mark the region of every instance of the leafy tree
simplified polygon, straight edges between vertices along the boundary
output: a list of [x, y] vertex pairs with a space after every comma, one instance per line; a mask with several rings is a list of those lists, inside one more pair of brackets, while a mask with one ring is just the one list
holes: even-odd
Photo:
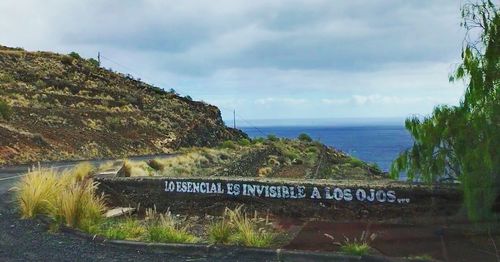
[[431, 115], [423, 118], [414, 117], [407, 119], [405, 125], [413, 137], [414, 141], [413, 147], [405, 151], [394, 161], [391, 167], [391, 175], [395, 178], [399, 176], [400, 172], [406, 172], [410, 180], [418, 179], [430, 183], [446, 181], [456, 181], [460, 182], [464, 195], [464, 203], [470, 219], [476, 221], [492, 217], [491, 209], [500, 191], [500, 75], [500, 17], [498, 7], [489, 0], [484, 0], [478, 3], [466, 3], [462, 8], [462, 25], [467, 31], [461, 56], [462, 62], [450, 77], [450, 81], [464, 81], [466, 85], [465, 93], [458, 106], [437, 106]]

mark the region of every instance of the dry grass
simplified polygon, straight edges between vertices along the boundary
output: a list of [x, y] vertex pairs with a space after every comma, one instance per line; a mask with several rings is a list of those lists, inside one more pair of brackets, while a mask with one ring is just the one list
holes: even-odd
[[63, 190], [62, 190], [58, 199], [56, 211], [52, 216], [58, 221], [64, 221], [65, 224], [70, 227], [77, 227], [86, 230], [90, 226], [99, 223], [106, 208], [104, 204], [103, 196], [96, 195], [95, 191], [97, 186], [95, 182], [89, 180], [67, 185]]
[[103, 196], [96, 195], [96, 190], [97, 184], [90, 179], [94, 167], [87, 163], [82, 163], [69, 170], [58, 172], [52, 169], [38, 167], [22, 178], [15, 188], [17, 192], [16, 196], [22, 218], [32, 218], [39, 214], [46, 215], [52, 218], [57, 222], [64, 223], [68, 226], [86, 229], [99, 222], [102, 218], [105, 208]]
[[136, 177], [149, 176], [153, 176], [154, 174], [154, 169], [149, 166], [146, 162], [142, 161], [136, 161], [124, 160], [122, 168], [126, 177]]
[[228, 149], [194, 148], [174, 157], [160, 159], [156, 159], [150, 162], [150, 165], [157, 170], [160, 170], [160, 175], [167, 176], [189, 176], [196, 175], [194, 176], [206, 175], [215, 170], [216, 167], [229, 161], [231, 154], [234, 154], [234, 150]]
[[209, 242], [213, 244], [230, 244], [231, 242], [231, 237], [234, 233], [234, 229], [232, 225], [227, 220], [226, 216], [224, 216], [221, 221], [217, 221], [210, 224], [207, 229], [208, 239]]
[[224, 216], [228, 217], [229, 224], [234, 230], [234, 235], [230, 238], [230, 242], [246, 246], [255, 247], [268, 247], [272, 245], [276, 235], [268, 231], [269, 223], [268, 219], [259, 219], [256, 212], [253, 217], [248, 216], [248, 214], [242, 210], [243, 206], [240, 206], [235, 209], [228, 209], [226, 208]]
[[51, 169], [42, 169], [39, 167], [32, 171], [28, 172], [18, 183], [14, 188], [17, 192], [16, 196], [22, 218], [32, 218], [39, 214], [49, 214], [53, 212], [56, 207], [56, 202], [61, 190], [61, 184], [58, 173]]
[[177, 222], [172, 215], [169, 210], [165, 213], [157, 213], [155, 209], [146, 209], [146, 219], [150, 225], [147, 226], [146, 239], [153, 242], [176, 243], [195, 243], [199, 241], [197, 237], [192, 234], [188, 232], [188, 225], [180, 226], [179, 220]]

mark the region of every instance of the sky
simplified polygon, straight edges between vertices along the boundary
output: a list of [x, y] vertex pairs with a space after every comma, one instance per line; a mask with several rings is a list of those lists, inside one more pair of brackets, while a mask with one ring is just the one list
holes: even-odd
[[272, 122], [276, 119], [291, 122], [295, 119], [397, 119], [402, 122], [406, 116], [429, 114], [437, 104], [457, 104], [463, 93], [463, 83], [448, 83], [448, 76], [460, 61], [460, 53], [464, 32], [460, 27], [460, 0], [355, 0], [345, 1], [323, 0], [221, 0], [217, 1], [123, 0], [98, 1], [94, 0], [1, 0], [0, 5], [0, 44], [32, 50], [43, 50], [67, 53], [74, 51], [87, 58], [96, 57], [99, 51], [102, 55], [102, 66], [133, 75], [167, 90], [174, 88], [178, 93], [219, 106], [225, 120], [231, 120], [235, 109], [238, 124], [247, 125]]

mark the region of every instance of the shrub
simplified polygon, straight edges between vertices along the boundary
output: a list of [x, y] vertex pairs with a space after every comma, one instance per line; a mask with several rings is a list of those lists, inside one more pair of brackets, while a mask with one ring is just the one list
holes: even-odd
[[238, 141], [238, 143], [241, 147], [242, 146], [247, 146], [251, 145], [251, 141], [245, 138], [241, 139]]
[[271, 134], [267, 136], [267, 139], [270, 141], [275, 142], [279, 141], [279, 139], [276, 135], [272, 134]]
[[87, 60], [89, 61], [89, 62], [92, 66], [96, 67], [99, 67], [100, 65], [99, 61], [95, 60], [97, 59], [91, 58]]
[[5, 120], [10, 120], [12, 115], [12, 109], [5, 101], [1, 100], [0, 101], [0, 117], [4, 119]]
[[75, 59], [81, 59], [81, 57], [78, 53], [74, 52], [72, 52], [68, 54], [69, 56]]
[[226, 141], [225, 141], [221, 144], [221, 148], [234, 149], [236, 148], [236, 143], [235, 145], [234, 141], [228, 140]]
[[192, 97], [188, 95], [184, 97], [186, 98], [184, 99], [190, 100], [188, 101], [193, 101]]
[[73, 63], [74, 58], [68, 55], [65, 55], [61, 57], [61, 61], [63, 64], [70, 65]]
[[265, 139], [263, 137], [259, 137], [252, 140], [253, 145], [254, 144], [261, 143], [261, 144], [265, 142]]
[[364, 162], [359, 159], [355, 157], [351, 157], [349, 161], [350, 164], [355, 167], [362, 167], [364, 166]]
[[301, 133], [298, 137], [299, 140], [305, 142], [311, 142], [313, 141], [311, 137], [307, 134], [305, 133]]

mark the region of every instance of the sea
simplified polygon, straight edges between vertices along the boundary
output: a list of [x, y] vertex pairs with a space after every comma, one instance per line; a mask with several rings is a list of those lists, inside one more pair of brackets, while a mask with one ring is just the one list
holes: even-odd
[[265, 137], [270, 134], [285, 138], [297, 138], [299, 134], [305, 133], [325, 144], [341, 150], [364, 161], [377, 164], [383, 171], [389, 171], [392, 162], [401, 152], [408, 148], [413, 144], [413, 140], [407, 130], [403, 126], [391, 125], [364, 125], [359, 126], [271, 126], [249, 127], [239, 127], [252, 138], [261, 137]]

